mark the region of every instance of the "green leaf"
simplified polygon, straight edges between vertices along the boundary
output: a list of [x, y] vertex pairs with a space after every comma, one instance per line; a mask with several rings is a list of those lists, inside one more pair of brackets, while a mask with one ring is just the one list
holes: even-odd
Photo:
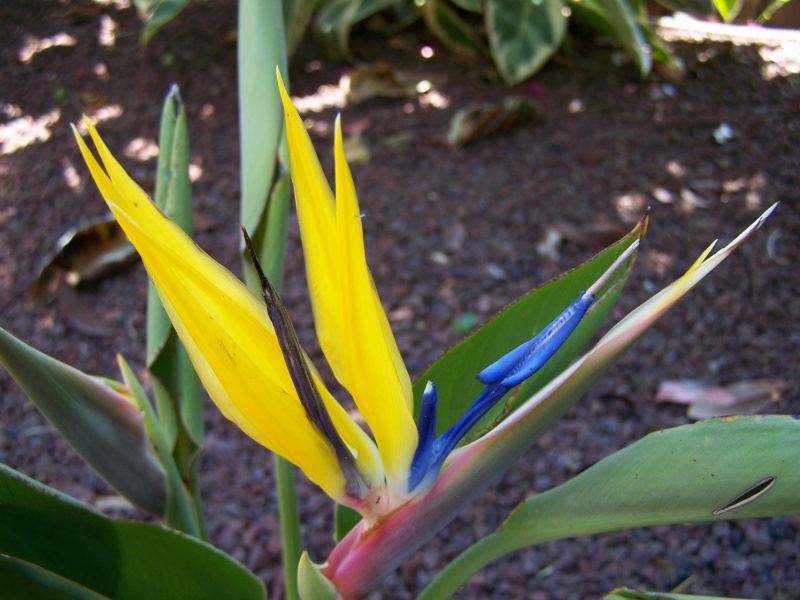
[[676, 58], [668, 42], [643, 19], [641, 23], [643, 33], [650, 50], [650, 54], [653, 60], [663, 65], [675, 76], [679, 76], [684, 71], [684, 67], [681, 61]]
[[778, 11], [783, 8], [784, 5], [788, 4], [792, 0], [772, 0], [762, 11], [757, 18], [757, 23], [762, 24], [769, 22]]
[[563, 4], [561, 0], [487, 0], [485, 20], [492, 55], [499, 72], [507, 84], [513, 85], [529, 77], [539, 70], [559, 48], [565, 35], [567, 19], [563, 12]]
[[446, 47], [460, 55], [475, 58], [488, 58], [489, 54], [484, 41], [471, 25], [467, 23], [443, 0], [426, 0], [422, 14], [428, 28]]
[[142, 412], [144, 425], [149, 439], [157, 454], [165, 474], [166, 482], [166, 504], [162, 513], [158, 515], [169, 527], [200, 538], [205, 538], [203, 515], [197, 516], [186, 486], [180, 475], [172, 454], [172, 448], [157, 416], [143, 388], [130, 367], [122, 356], [118, 356], [118, 361], [125, 383]]
[[[549, 323], [604, 273], [624, 250], [644, 234], [646, 223], [644, 218], [626, 237], [579, 267], [536, 289], [519, 299], [434, 362], [414, 384], [414, 394], [417, 407], [423, 390], [429, 380], [436, 384], [440, 401], [437, 416], [437, 434], [442, 433], [459, 419], [485, 386], [475, 379], [476, 374], [512, 349], [531, 338]], [[624, 269], [620, 273], [601, 294], [581, 324], [555, 356], [536, 374], [515, 391], [508, 407], [498, 406], [477, 425], [476, 429], [487, 426], [498, 417], [501, 411], [511, 412], [560, 372], [574, 359], [600, 326], [615, 302], [627, 275]]]
[[590, 27], [614, 38], [631, 57], [642, 75], [647, 75], [652, 67], [652, 59], [650, 46], [648, 42], [648, 35], [649, 26], [642, 16], [641, 10], [635, 0], [575, 0], [569, 4], [576, 19]]
[[[283, 278], [285, 251], [287, 235], [287, 220], [291, 198], [291, 178], [288, 170], [283, 170], [274, 183], [267, 204], [265, 213], [251, 240], [253, 246], [263, 270], [270, 282], [275, 282], [274, 286], [278, 291]], [[246, 256], [244, 264], [246, 275], [252, 271], [252, 265]], [[257, 284], [248, 275], [248, 283]], [[253, 290], [260, 294], [259, 286]]]
[[[177, 466], [184, 480], [189, 484], [195, 460], [202, 447], [204, 435], [201, 385], [187, 354], [176, 334], [153, 285], [150, 281], [148, 296], [147, 366], [154, 378], [153, 385], [156, 403]], [[189, 176], [189, 146], [186, 113], [177, 86], [173, 86], [165, 100], [161, 121], [155, 197], [155, 204], [190, 236], [194, 235], [191, 201], [191, 182]]]
[[691, 595], [684, 594], [664, 593], [635, 590], [628, 588], [617, 588], [609, 594], [605, 596], [603, 600], [744, 600], [744, 599]]
[[87, 375], [30, 347], [0, 328], [0, 364], [6, 369], [41, 412], [87, 463], [114, 488], [140, 508], [155, 515], [163, 516], [166, 505], [165, 475], [150, 444], [143, 423], [143, 416], [136, 404], [118, 384]]
[[[195, 461], [202, 448], [204, 437], [202, 387], [198, 376], [164, 309], [152, 280], [148, 289], [147, 333], [147, 363], [158, 413], [159, 433], [166, 437], [166, 454], [161, 454], [162, 465], [167, 469], [170, 500], [166, 515], [167, 523], [181, 530], [204, 538], [206, 534], [197, 478]], [[190, 156], [186, 112], [177, 86], [173, 85], [166, 97], [163, 106], [159, 137], [159, 155], [156, 181], [155, 204], [190, 236], [194, 234], [189, 171]], [[196, 501], [191, 521], [186, 521], [183, 509], [176, 512], [176, 503], [184, 504], [176, 495], [185, 496], [187, 489]], [[177, 469], [178, 481], [173, 481], [172, 463]], [[140, 402], [140, 406], [150, 406], [145, 396]], [[151, 424], [151, 440], [154, 434]]]
[[0, 581], [2, 581], [4, 597], [31, 600], [63, 600], [67, 598], [71, 600], [102, 600], [108, 598], [90, 590], [83, 586], [26, 561], [0, 555]]
[[284, 19], [284, 29], [286, 41], [285, 45], [287, 58], [292, 56], [302, 40], [311, 18], [315, 3], [315, 0], [282, 0], [282, 11]]
[[484, 0], [452, 0], [455, 5], [464, 10], [481, 14], [484, 12]]
[[62, 494], [28, 478], [0, 463], [0, 550], [0, 554], [29, 563], [97, 593], [118, 600], [149, 600], [153, 598], [191, 598], [195, 600], [226, 598], [256, 599], [265, 598], [264, 585], [241, 565], [212, 546], [174, 531], [149, 524], [110, 520], [75, 500], [66, 500]]
[[298, 571], [298, 585], [301, 598], [309, 600], [334, 600], [341, 598], [332, 582], [321, 572], [322, 566], [314, 563], [309, 558], [308, 553], [304, 551], [300, 560]]
[[[285, 146], [283, 113], [275, 77], [276, 66], [284, 74], [288, 73], [281, 1], [241, 0], [239, 7], [238, 83], [239, 88], [241, 172], [242, 195], [240, 209], [241, 223], [250, 236], [268, 277], [274, 284], [279, 284], [281, 271], [270, 270], [273, 263], [282, 267], [286, 232], [286, 214], [288, 210], [288, 182], [284, 174], [279, 175], [279, 164], [288, 165], [288, 152]], [[258, 279], [244, 252], [244, 246], [242, 241], [245, 276], [249, 286], [260, 293]]]
[[[800, 462], [800, 420], [787, 416], [748, 416], [713, 419], [649, 434], [641, 440], [613, 454], [564, 484], [547, 492], [532, 497], [520, 504], [497, 533], [519, 549], [541, 541], [632, 528], [670, 524], [800, 514], [800, 472], [795, 468]], [[729, 504], [737, 499], [739, 508], [729, 508]], [[766, 479], [773, 483], [757, 485]]]
[[346, 60], [350, 62], [355, 62], [355, 58], [350, 51], [349, 44], [350, 31], [355, 24], [390, 6], [397, 4], [398, 0], [323, 0], [317, 10], [315, 21], [315, 28], [317, 35], [324, 45], [331, 57], [337, 60]]
[[146, 45], [159, 30], [177, 16], [188, 4], [190, 0], [133, 0], [140, 17], [145, 21], [141, 35], [141, 41], [142, 45]]
[[495, 560], [519, 549], [553, 540], [640, 527], [744, 518], [800, 514], [800, 473], [795, 466], [800, 463], [800, 419], [788, 416], [746, 416], [715, 419], [653, 433], [608, 457], [562, 485], [529, 498], [517, 507], [499, 529], [470, 547], [442, 572], [441, 579], [449, 584], [435, 590], [434, 595], [454, 590], [473, 573]]

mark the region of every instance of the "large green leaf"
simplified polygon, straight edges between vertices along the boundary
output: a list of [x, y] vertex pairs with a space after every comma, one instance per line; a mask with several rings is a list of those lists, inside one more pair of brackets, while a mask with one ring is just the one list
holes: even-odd
[[[471, 335], [449, 350], [428, 368], [414, 385], [414, 394], [417, 406], [426, 382], [431, 381], [436, 384], [440, 401], [437, 417], [437, 434], [442, 433], [460, 418], [485, 386], [474, 378], [477, 373], [515, 347], [531, 338], [549, 323], [604, 273], [624, 250], [644, 234], [647, 219], [643, 219], [625, 238], [577, 268], [534, 290], [513, 303]], [[598, 329], [617, 299], [628, 273], [627, 269], [622, 269], [607, 286], [577, 329], [559, 351], [546, 365], [515, 392], [506, 409], [512, 410], [537, 391], [570, 363]], [[488, 426], [505, 407], [498, 406], [477, 425], [476, 429]]]
[[482, 539], [459, 556], [439, 577], [448, 585], [434, 589], [432, 598], [453, 591], [471, 575], [494, 560], [522, 548], [553, 540], [632, 528], [671, 524], [800, 514], [800, 469], [800, 419], [788, 416], [748, 416], [714, 419], [653, 433], [628, 447], [611, 455], [567, 482], [551, 490], [531, 497], [519, 505], [497, 531]]
[[499, 72], [507, 84], [515, 84], [529, 77], [541, 68], [560, 47], [565, 34], [567, 18], [563, 12], [564, 6], [561, 0], [487, 0], [485, 8], [485, 19], [487, 32], [493, 57]]
[[2, 591], [3, 597], [13, 599], [36, 600], [101, 600], [108, 598], [96, 593], [79, 584], [29, 562], [2, 555], [0, 555], [0, 581], [2, 581]]
[[265, 597], [264, 585], [241, 565], [212, 546], [180, 533], [150, 524], [109, 520], [89, 507], [0, 464], [0, 554], [37, 566], [75, 584], [116, 600], [149, 600], [153, 598], [184, 598], [216, 600], [222, 598], [260, 599]]
[[789, 416], [741, 416], [708, 420], [653, 433], [622, 450], [613, 454], [561, 486], [528, 499], [515, 510], [498, 533], [519, 547], [524, 547], [540, 541], [638, 527], [728, 519], [800, 514], [800, 469], [800, 420]]

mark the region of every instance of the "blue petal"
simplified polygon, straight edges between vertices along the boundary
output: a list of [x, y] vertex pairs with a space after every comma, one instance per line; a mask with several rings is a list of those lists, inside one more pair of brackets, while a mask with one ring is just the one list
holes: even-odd
[[435, 386], [429, 382], [422, 397], [418, 424], [419, 442], [410, 470], [409, 481], [409, 491], [413, 491], [420, 484], [435, 477], [446, 458], [464, 436], [505, 394], [538, 371], [560, 348], [579, 324], [596, 297], [581, 292], [580, 296], [534, 338], [516, 348], [481, 372], [477, 378], [488, 385], [459, 420], [438, 438], [434, 440], [436, 410], [438, 402]]
[[409, 487], [410, 492], [422, 483], [434, 480], [446, 458], [468, 431], [511, 389], [517, 386], [540, 370], [569, 338], [586, 314], [597, 294], [613, 275], [632, 255], [638, 247], [640, 240], [636, 240], [621, 253], [614, 262], [588, 290], [583, 293], [534, 338], [520, 345], [484, 369], [477, 375], [477, 379], [487, 386], [465, 413], [460, 420], [438, 438], [433, 440], [438, 399], [434, 385], [429, 382], [423, 395], [418, 427], [419, 433], [419, 444], [410, 468]]
[[577, 327], [594, 301], [595, 296], [585, 296], [582, 291], [580, 296], [562, 313], [532, 340], [530, 349], [520, 361], [509, 369], [501, 383], [508, 388], [512, 388], [518, 385], [536, 373], [561, 347]]
[[481, 371], [476, 377], [482, 384], [491, 385], [501, 382], [507, 375], [511, 369], [523, 359], [537, 342], [539, 335], [523, 343]]
[[522, 344], [480, 372], [477, 376], [478, 380], [487, 385], [502, 383], [510, 387], [517, 385], [532, 375], [541, 368], [566, 340], [577, 326], [594, 300], [594, 296], [587, 296], [582, 291], [578, 298], [542, 331], [532, 339]]
[[419, 442], [410, 468], [409, 481], [409, 491], [413, 491], [429, 471], [430, 463], [436, 428], [436, 414], [438, 406], [438, 395], [435, 385], [429, 381], [422, 395], [418, 422]]

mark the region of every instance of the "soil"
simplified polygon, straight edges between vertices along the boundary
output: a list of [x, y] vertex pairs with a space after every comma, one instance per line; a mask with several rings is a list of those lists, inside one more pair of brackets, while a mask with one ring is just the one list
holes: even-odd
[[[800, 414], [798, 375], [800, 252], [800, 89], [797, 46], [675, 41], [674, 48], [686, 67], [682, 81], [656, 74], [643, 78], [608, 45], [575, 35], [570, 54], [560, 55], [531, 80], [510, 90], [500, 83], [489, 65], [470, 63], [444, 50], [422, 27], [414, 27], [385, 41], [368, 31], [356, 31], [353, 49], [367, 62], [385, 61], [417, 80], [428, 80], [437, 95], [373, 101], [305, 113], [324, 164], [330, 173], [333, 117], [341, 110], [347, 131], [360, 130], [372, 159], [352, 167], [362, 206], [369, 262], [413, 378], [463, 334], [452, 324], [465, 315], [482, 322], [520, 294], [591, 257], [604, 242], [586, 232], [594, 225], [625, 231], [651, 205], [652, 218], [634, 274], [612, 315], [613, 322], [679, 275], [715, 237], [726, 243], [774, 201], [782, 204], [764, 228], [647, 334], [552, 431], [545, 435], [506, 476], [400, 568], [374, 598], [411, 598], [459, 551], [494, 528], [524, 496], [552, 487], [649, 432], [686, 423], [685, 407], [653, 402], [660, 381], [690, 378], [718, 384], [761, 378], [786, 381], [785, 391], [769, 412]], [[141, 264], [82, 288], [79, 299], [109, 326], [87, 331], [65, 304], [50, 298], [32, 305], [26, 302], [41, 262], [64, 231], [106, 210], [81, 160], [68, 125], [87, 113], [99, 118], [101, 135], [144, 189], [153, 189], [159, 112], [170, 83], [179, 83], [190, 124], [198, 244], [238, 273], [238, 118], [236, 100], [235, 1], [195, 2], [145, 48], [138, 46], [139, 21], [127, 2], [5, 0], [0, 7], [0, 88], [2, 94], [0, 179], [0, 323], [14, 334], [45, 352], [90, 373], [116, 377], [115, 352], [122, 352], [140, 371], [144, 362], [145, 274]], [[682, 583], [686, 593], [779, 599], [800, 597], [800, 517], [626, 531], [554, 543], [512, 554], [471, 579], [459, 598], [597, 598], [621, 584], [667, 592]], [[213, 541], [264, 579], [272, 599], [283, 595], [270, 453], [249, 440], [209, 404], [206, 417], [208, 443], [201, 459], [201, 481]], [[132, 516], [112, 501], [114, 493], [81, 462], [3, 371], [0, 375], [0, 459], [14, 468], [88, 502]], [[536, 101], [544, 120], [455, 150], [444, 142], [450, 117], [471, 102], [497, 102], [512, 92]], [[308, 97], [337, 84], [347, 66], [330, 61], [310, 39], [292, 60], [290, 76], [295, 97]], [[305, 344], [318, 364], [296, 226], [292, 221], [284, 296]], [[321, 562], [332, 546], [329, 501], [301, 476], [299, 484], [304, 545]], [[550, 259], [536, 251], [547, 230], [563, 222], [582, 233], [563, 242]], [[712, 133], [726, 122], [734, 136], [720, 145]]]

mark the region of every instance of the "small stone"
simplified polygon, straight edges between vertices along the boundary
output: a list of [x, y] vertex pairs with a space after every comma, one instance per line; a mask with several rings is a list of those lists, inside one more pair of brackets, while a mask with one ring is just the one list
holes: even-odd
[[664, 188], [658, 187], [652, 190], [652, 196], [659, 202], [663, 204], [670, 204], [674, 203], [675, 199], [674, 195], [669, 191]]

